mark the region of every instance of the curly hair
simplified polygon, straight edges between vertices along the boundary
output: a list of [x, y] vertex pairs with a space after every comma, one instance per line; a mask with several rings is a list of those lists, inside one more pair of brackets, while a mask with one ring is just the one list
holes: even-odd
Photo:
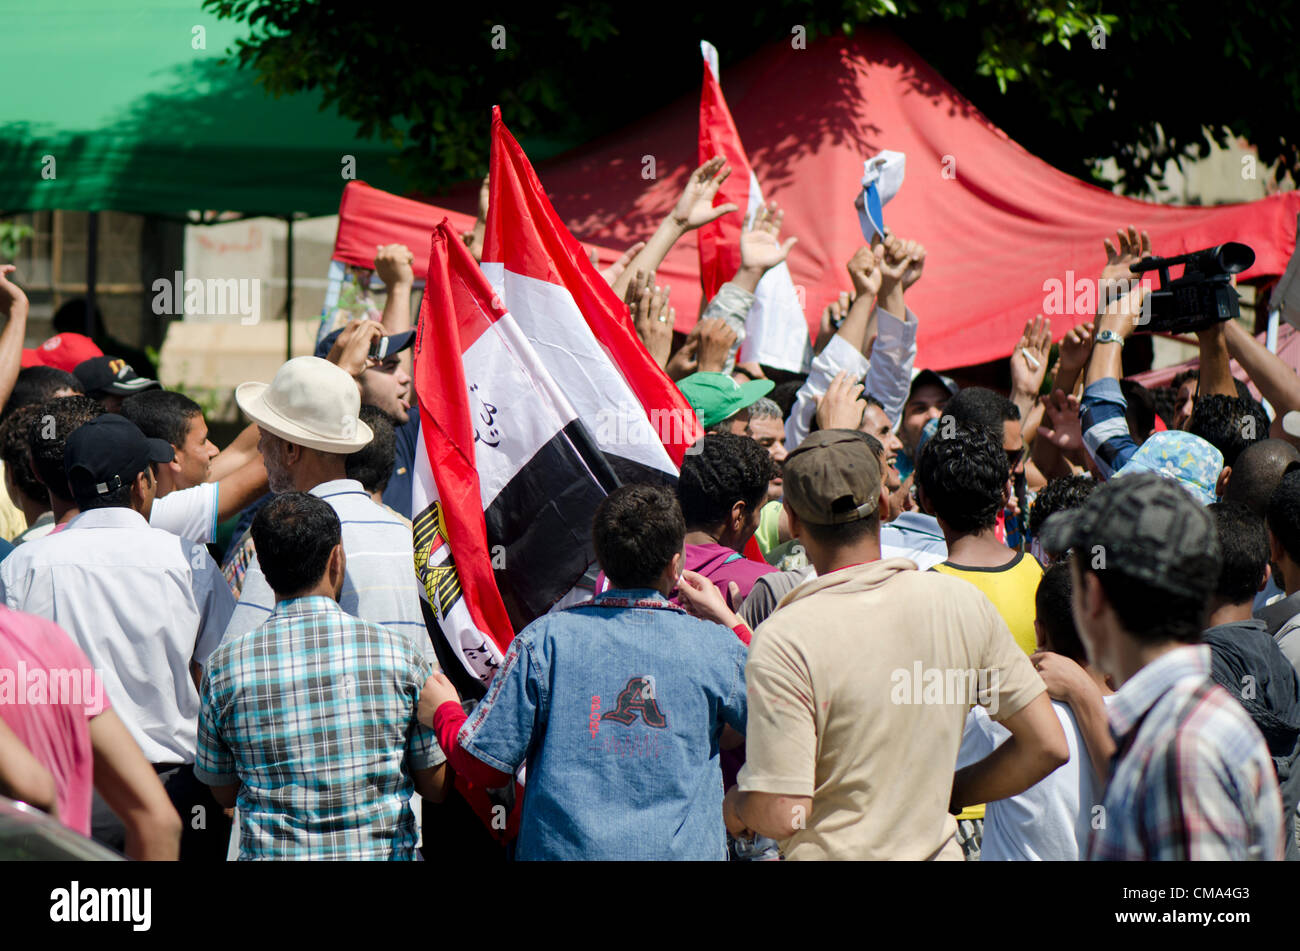
[[765, 496], [770, 481], [775, 475], [774, 467], [766, 450], [749, 437], [725, 433], [707, 435], [688, 452], [683, 463], [677, 487], [677, 493], [687, 528], [713, 527], [726, 522], [735, 503], [742, 500], [749, 509], [757, 508]]
[[653, 588], [674, 555], [682, 552], [686, 528], [678, 502], [671, 490], [665, 487], [645, 484], [633, 484], [620, 487], [601, 501], [594, 516], [592, 528], [593, 547], [602, 570], [613, 585], [619, 588]]
[[1008, 478], [1007, 459], [999, 438], [985, 426], [977, 422], [958, 423], [947, 434], [942, 427], [925, 445], [916, 464], [916, 478], [927, 503], [948, 526], [959, 532], [973, 532], [992, 527], [1005, 501], [1004, 491]]
[[1223, 454], [1225, 467], [1233, 467], [1242, 451], [1254, 443], [1267, 438], [1270, 424], [1263, 407], [1252, 398], [1234, 397], [1212, 394], [1197, 399], [1186, 430], [1208, 441]]
[[33, 474], [28, 441], [28, 428], [34, 418], [39, 418], [39, 406], [27, 405], [10, 414], [0, 426], [0, 456], [15, 486], [29, 498], [44, 505], [50, 504], [47, 489]]
[[75, 429], [105, 412], [99, 402], [87, 396], [69, 396], [50, 400], [40, 405], [38, 415], [31, 418], [27, 428], [28, 445], [33, 468], [37, 476], [47, 489], [52, 499], [57, 498], [66, 503], [72, 503], [74, 498], [68, 483], [64, 463], [64, 455], [67, 439]]
[[1049, 516], [1057, 512], [1082, 506], [1097, 487], [1096, 481], [1085, 475], [1072, 475], [1051, 480], [1037, 495], [1030, 509], [1028, 517], [1028, 527], [1031, 535], [1036, 536]]

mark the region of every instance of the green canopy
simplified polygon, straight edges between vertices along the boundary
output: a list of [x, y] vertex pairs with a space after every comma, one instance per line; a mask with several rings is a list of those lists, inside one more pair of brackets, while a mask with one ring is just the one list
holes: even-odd
[[181, 217], [194, 209], [280, 216], [333, 214], [338, 210], [347, 155], [356, 159], [352, 176], [391, 191], [402, 188], [388, 161], [397, 151], [386, 144], [359, 140], [353, 123], [320, 109], [320, 92], [274, 99], [254, 83], [254, 71], [219, 62], [235, 39], [248, 33], [247, 24], [219, 20], [200, 8], [200, 0], [10, 0], [2, 4], [5, 39], [0, 71], [5, 92], [0, 115], [0, 210], [7, 212], [47, 209], [108, 210]]

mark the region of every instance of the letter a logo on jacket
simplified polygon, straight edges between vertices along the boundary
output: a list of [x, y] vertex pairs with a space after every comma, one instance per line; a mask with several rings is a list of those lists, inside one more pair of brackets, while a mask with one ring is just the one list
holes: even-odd
[[602, 715], [601, 720], [613, 720], [625, 725], [631, 725], [635, 720], [638, 713], [648, 726], [656, 728], [665, 728], [667, 724], [666, 717], [656, 701], [654, 677], [638, 675], [629, 680], [618, 696], [616, 708]]

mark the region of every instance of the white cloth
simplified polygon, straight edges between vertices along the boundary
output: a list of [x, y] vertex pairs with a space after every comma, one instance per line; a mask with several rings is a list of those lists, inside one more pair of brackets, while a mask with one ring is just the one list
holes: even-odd
[[807, 379], [796, 395], [796, 399], [785, 425], [787, 451], [793, 451], [810, 433], [818, 402], [838, 373], [846, 370], [856, 379], [865, 377], [864, 393], [880, 401], [892, 427], [898, 427], [910, 388], [912, 367], [916, 357], [917, 318], [909, 308], [903, 320], [876, 307], [877, 333], [870, 361], [837, 333], [812, 362]]
[[936, 518], [918, 511], [902, 513], [895, 519], [882, 525], [880, 534], [881, 558], [908, 558], [917, 564], [918, 569], [924, 571], [947, 559], [948, 554], [945, 540]]
[[218, 644], [235, 604], [220, 570], [201, 544], [149, 526], [140, 514], [129, 508], [104, 508], [81, 513], [61, 531], [20, 546], [0, 563], [0, 590], [8, 607], [47, 618], [65, 628], [92, 662], [120, 719], [152, 763], [194, 762], [199, 698], [190, 671], [191, 660], [201, 666]]
[[203, 544], [208, 544], [215, 541], [218, 521], [219, 483], [211, 482], [184, 489], [174, 490], [154, 500], [149, 520], [151, 526]]
[[[1061, 723], [1069, 749], [1069, 761], [1019, 795], [986, 804], [980, 861], [1076, 861], [1085, 855], [1094, 807], [1099, 804], [1101, 790], [1097, 788], [1093, 766], [1072, 711], [1067, 704], [1053, 701], [1052, 705]], [[982, 707], [976, 706], [969, 712], [956, 764], [958, 769], [984, 759], [1011, 736], [1010, 731], [990, 718]]]
[[[412, 530], [402, 517], [373, 501], [358, 481], [349, 479], [326, 482], [311, 489], [309, 493], [328, 502], [340, 518], [346, 565], [340, 605], [345, 612], [411, 638], [423, 655], [439, 670], [422, 612], [418, 584], [414, 570]], [[267, 619], [275, 605], [275, 596], [265, 578], [256, 557], [248, 566], [239, 602], [224, 633], [227, 638], [251, 631]]]

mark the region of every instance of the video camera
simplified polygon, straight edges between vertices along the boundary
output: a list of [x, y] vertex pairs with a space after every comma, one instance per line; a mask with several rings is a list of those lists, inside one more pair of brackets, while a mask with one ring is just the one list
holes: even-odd
[[[1149, 292], [1143, 311], [1142, 332], [1182, 333], [1198, 331], [1219, 322], [1239, 317], [1239, 297], [1231, 282], [1231, 275], [1244, 271], [1254, 263], [1255, 255], [1251, 248], [1241, 243], [1230, 242], [1215, 247], [1166, 258], [1154, 257], [1144, 258], [1129, 268], [1135, 275], [1154, 270], [1159, 271], [1160, 289]], [[1169, 276], [1169, 267], [1184, 264], [1183, 275], [1173, 281]]]

